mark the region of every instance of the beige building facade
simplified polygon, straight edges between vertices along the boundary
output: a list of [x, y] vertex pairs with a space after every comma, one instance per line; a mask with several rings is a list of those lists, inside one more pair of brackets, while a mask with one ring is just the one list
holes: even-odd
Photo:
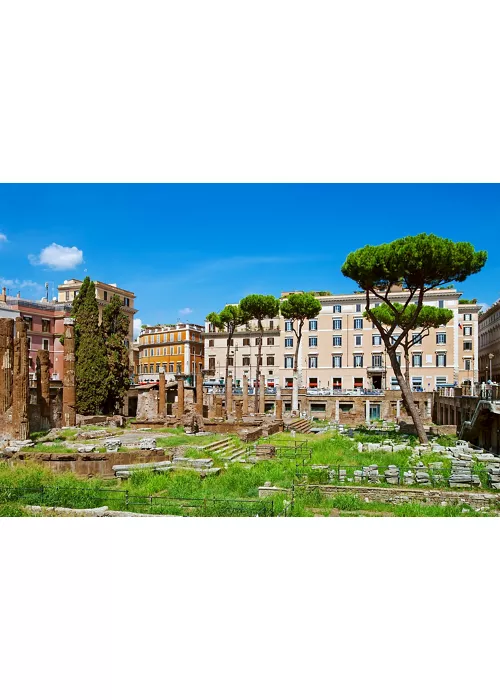
[[[378, 331], [364, 316], [364, 294], [333, 295], [322, 293], [316, 295], [322, 306], [319, 316], [305, 323], [298, 355], [299, 386], [312, 392], [325, 393], [398, 390], [398, 384]], [[415, 391], [433, 391], [440, 386], [457, 382], [460, 386], [478, 380], [478, 314], [481, 306], [474, 304], [460, 304], [461, 292], [453, 288], [433, 290], [426, 295], [425, 304], [453, 310], [453, 317], [446, 327], [433, 329], [410, 349], [410, 384]], [[297, 339], [293, 331], [293, 322], [284, 318], [277, 318], [266, 322], [263, 341], [261, 370], [267, 387], [292, 387], [294, 359]], [[251, 321], [248, 328], [241, 327], [234, 336], [231, 351], [230, 371], [237, 384], [245, 373], [251, 385], [255, 377], [258, 349], [256, 323]], [[226, 334], [219, 332], [207, 323], [205, 338], [205, 368], [212, 377], [220, 380], [225, 374], [226, 350]], [[402, 303], [407, 299], [407, 293], [402, 290], [390, 295], [391, 300]], [[404, 353], [401, 349], [401, 367], [405, 370]], [[418, 341], [418, 329], [414, 333]], [[379, 302], [374, 298], [372, 304]]]
[[[111, 300], [115, 294], [119, 297], [123, 305], [123, 312], [129, 317], [129, 327], [128, 342], [130, 363], [131, 369], [133, 366], [133, 352], [132, 348], [134, 337], [133, 326], [134, 316], [137, 312], [134, 303], [136, 297], [134, 293], [119, 287], [113, 283], [109, 284], [98, 281], [94, 281], [96, 293], [96, 297], [99, 309], [99, 321], [102, 322], [102, 313], [103, 309]], [[75, 279], [71, 279], [58, 286], [58, 302], [72, 303], [81, 288], [83, 281]]]
[[500, 384], [500, 299], [479, 316], [479, 373], [481, 382], [490, 380]]

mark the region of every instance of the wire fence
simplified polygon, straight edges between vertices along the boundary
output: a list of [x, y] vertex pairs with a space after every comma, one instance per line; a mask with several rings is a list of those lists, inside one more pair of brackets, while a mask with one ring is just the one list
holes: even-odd
[[23, 505], [36, 505], [50, 507], [62, 507], [78, 509], [108, 506], [111, 510], [115, 510], [162, 515], [172, 515], [202, 517], [285, 517], [291, 514], [286, 504], [277, 508], [274, 499], [229, 499], [213, 497], [193, 497], [158, 495], [141, 495], [126, 490], [122, 490], [88, 487], [61, 487], [49, 485], [36, 487], [14, 487], [6, 486], [0, 487], [0, 504], [9, 503], [17, 503]]

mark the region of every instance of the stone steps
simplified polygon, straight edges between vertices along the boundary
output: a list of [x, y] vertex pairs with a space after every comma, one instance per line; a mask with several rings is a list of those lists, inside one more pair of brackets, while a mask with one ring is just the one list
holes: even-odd
[[241, 458], [247, 450], [236, 445], [232, 437], [228, 437], [211, 444], [205, 448], [205, 450], [216, 456], [228, 461], [243, 461]]
[[293, 421], [288, 424], [288, 431], [293, 430], [297, 432], [304, 433], [311, 433], [312, 426], [310, 421], [306, 419], [299, 419], [294, 421]]

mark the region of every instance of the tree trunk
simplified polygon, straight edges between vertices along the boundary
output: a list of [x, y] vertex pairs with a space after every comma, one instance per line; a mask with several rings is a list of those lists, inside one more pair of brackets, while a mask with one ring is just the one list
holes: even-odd
[[262, 349], [263, 329], [261, 321], [258, 321], [258, 325], [260, 333], [260, 342], [259, 346], [257, 359], [256, 380], [256, 385], [254, 391], [254, 410], [255, 414], [259, 414], [259, 399], [260, 391], [262, 390], [260, 376], [261, 378], [261, 367]]
[[299, 325], [299, 334], [296, 334], [297, 344], [295, 351], [293, 374], [292, 401], [292, 412], [297, 412], [299, 404], [298, 401], [298, 392], [299, 388], [298, 385], [298, 368], [299, 370], [298, 363], [299, 351], [301, 339], [302, 331], [302, 325]]
[[225, 377], [225, 385], [224, 383], [226, 402], [226, 413], [228, 414], [231, 409], [231, 403], [232, 385], [230, 391], [229, 386], [229, 362], [232, 334], [229, 332], [227, 342], [226, 360]]
[[397, 360], [396, 352], [388, 352], [391, 364], [399, 383], [404, 401], [408, 411], [412, 417], [417, 433], [419, 439], [422, 444], [427, 444], [428, 442], [427, 436], [425, 432], [423, 422], [421, 417], [417, 410], [416, 406], [413, 400], [411, 389], [403, 376], [400, 365]]

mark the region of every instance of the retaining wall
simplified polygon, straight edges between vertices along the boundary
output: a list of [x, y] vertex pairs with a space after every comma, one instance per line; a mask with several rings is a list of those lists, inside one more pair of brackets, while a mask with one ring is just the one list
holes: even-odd
[[125, 452], [107, 453], [53, 453], [19, 452], [13, 457], [13, 461], [33, 461], [51, 469], [57, 473], [69, 471], [82, 476], [114, 476], [113, 466], [124, 464], [154, 462], [163, 461], [171, 459], [171, 455], [162, 450], [133, 450]]

